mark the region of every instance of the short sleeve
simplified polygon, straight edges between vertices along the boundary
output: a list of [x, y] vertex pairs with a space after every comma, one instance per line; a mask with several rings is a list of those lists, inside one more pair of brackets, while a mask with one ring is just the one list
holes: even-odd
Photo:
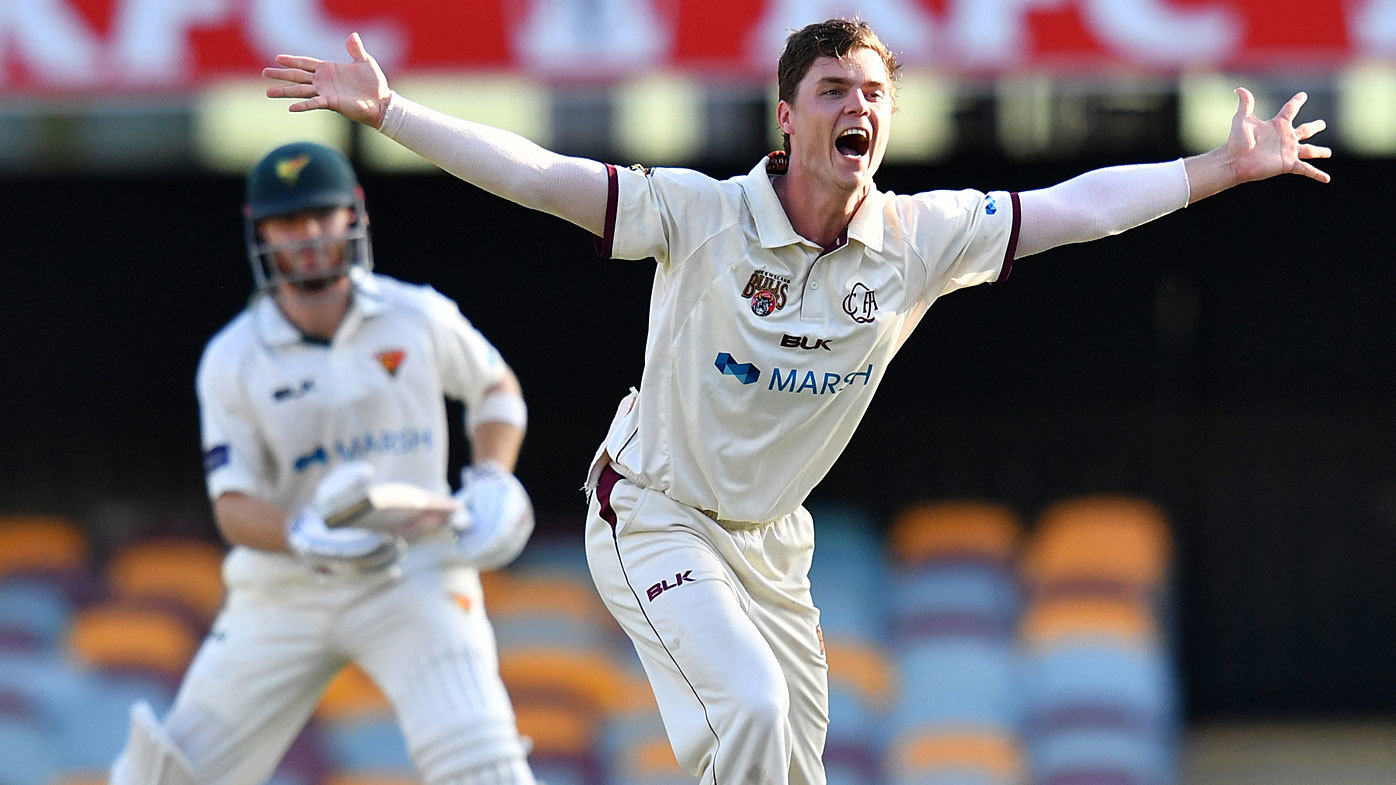
[[483, 397], [485, 391], [504, 378], [506, 367], [499, 352], [467, 319], [454, 301], [430, 288], [426, 288], [426, 310], [431, 326], [443, 392], [449, 397], [463, 402], [468, 406], [477, 404]]
[[244, 390], [237, 380], [237, 365], [230, 358], [212, 351], [205, 351], [195, 379], [200, 411], [201, 438], [206, 489], [211, 500], [229, 492], [239, 492], [265, 496], [271, 483], [264, 453], [264, 443], [260, 436]]
[[924, 252], [930, 268], [926, 295], [931, 299], [958, 289], [983, 283], [1004, 281], [1010, 274], [1018, 236], [1020, 217], [1017, 194], [1003, 191], [983, 192], [972, 190], [927, 192], [909, 197], [914, 215], [913, 244]]
[[719, 183], [706, 175], [691, 170], [672, 168], [622, 168], [607, 165], [610, 184], [605, 229], [597, 244], [597, 253], [604, 258], [629, 259], [654, 258], [665, 267], [686, 257], [690, 249], [709, 237], [725, 222], [730, 222], [733, 212]]

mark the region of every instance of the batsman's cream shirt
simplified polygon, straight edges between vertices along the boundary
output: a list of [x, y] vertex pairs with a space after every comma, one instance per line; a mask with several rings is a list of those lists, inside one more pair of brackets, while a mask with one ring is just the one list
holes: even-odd
[[959, 288], [1007, 278], [1014, 254], [1019, 219], [1016, 193], [938, 190], [912, 195], [870, 192], [837, 243], [827, 250], [795, 233], [775, 192], [764, 159], [746, 175], [721, 182], [687, 169], [609, 169], [611, 180], [605, 233], [597, 243], [601, 255], [625, 259], [654, 258], [658, 263], [652, 292], [645, 363], [640, 389], [623, 400], [601, 449], [627, 479], [727, 521], [767, 521], [798, 508], [845, 448], [894, 355], [935, 298]]
[[[505, 365], [494, 347], [467, 321], [454, 302], [429, 287], [412, 285], [355, 269], [355, 296], [343, 323], [329, 343], [307, 338], [284, 316], [271, 297], [260, 297], [208, 342], [197, 375], [207, 492], [212, 500], [231, 490], [269, 501], [292, 514], [311, 500], [320, 478], [341, 462], [357, 460], [373, 463], [378, 480], [407, 482], [442, 493], [451, 492], [446, 479], [449, 438], [443, 396], [474, 404], [503, 377]], [[229, 561], [254, 561], [307, 570], [290, 556], [238, 547]]]

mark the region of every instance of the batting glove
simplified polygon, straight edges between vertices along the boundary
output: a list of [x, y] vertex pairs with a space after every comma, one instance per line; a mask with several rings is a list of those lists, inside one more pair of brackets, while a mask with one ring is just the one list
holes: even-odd
[[297, 557], [320, 573], [344, 577], [356, 577], [381, 572], [396, 564], [403, 554], [404, 546], [401, 538], [389, 534], [352, 527], [329, 528], [326, 524], [324, 518], [313, 506], [308, 506], [287, 522], [286, 538], [289, 549]]
[[347, 577], [375, 574], [393, 566], [403, 555], [405, 545], [401, 538], [392, 534], [348, 526], [331, 528], [326, 523], [326, 517], [334, 517], [361, 498], [376, 473], [372, 464], [358, 461], [340, 465], [326, 475], [319, 483], [313, 501], [287, 522], [286, 537], [289, 550], [318, 573]]
[[528, 494], [515, 476], [497, 462], [485, 461], [461, 470], [461, 488], [454, 496], [462, 505], [448, 522], [456, 535], [456, 550], [464, 562], [481, 570], [493, 569], [506, 565], [519, 555], [531, 534], [535, 523], [533, 508]]

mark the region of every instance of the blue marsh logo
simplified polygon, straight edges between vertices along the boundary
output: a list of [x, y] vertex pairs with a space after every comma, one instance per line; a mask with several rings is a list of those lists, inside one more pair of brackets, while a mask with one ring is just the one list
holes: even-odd
[[734, 376], [744, 384], [754, 384], [760, 377], [761, 373], [760, 369], [750, 363], [739, 363], [734, 361], [730, 353], [722, 352], [716, 356], [715, 366], [722, 374]]

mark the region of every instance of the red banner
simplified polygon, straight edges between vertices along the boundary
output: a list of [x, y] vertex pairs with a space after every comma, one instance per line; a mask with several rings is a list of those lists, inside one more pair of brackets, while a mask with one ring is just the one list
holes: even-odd
[[1396, 53], [1396, 0], [863, 0], [859, 2], [803, 0], [411, 0], [388, 4], [377, 0], [5, 0], [0, 5], [0, 92], [177, 91], [226, 76], [252, 76], [279, 51], [345, 60], [343, 41], [348, 31], [358, 30], [390, 76], [414, 72], [517, 70], [549, 79], [606, 82], [631, 73], [666, 69], [765, 82], [773, 78], [775, 60], [787, 31], [812, 20], [857, 11], [909, 65], [975, 74], [1031, 69], [1080, 72], [1169, 71], [1193, 67], [1285, 70], [1335, 67], [1356, 57], [1390, 57]]

